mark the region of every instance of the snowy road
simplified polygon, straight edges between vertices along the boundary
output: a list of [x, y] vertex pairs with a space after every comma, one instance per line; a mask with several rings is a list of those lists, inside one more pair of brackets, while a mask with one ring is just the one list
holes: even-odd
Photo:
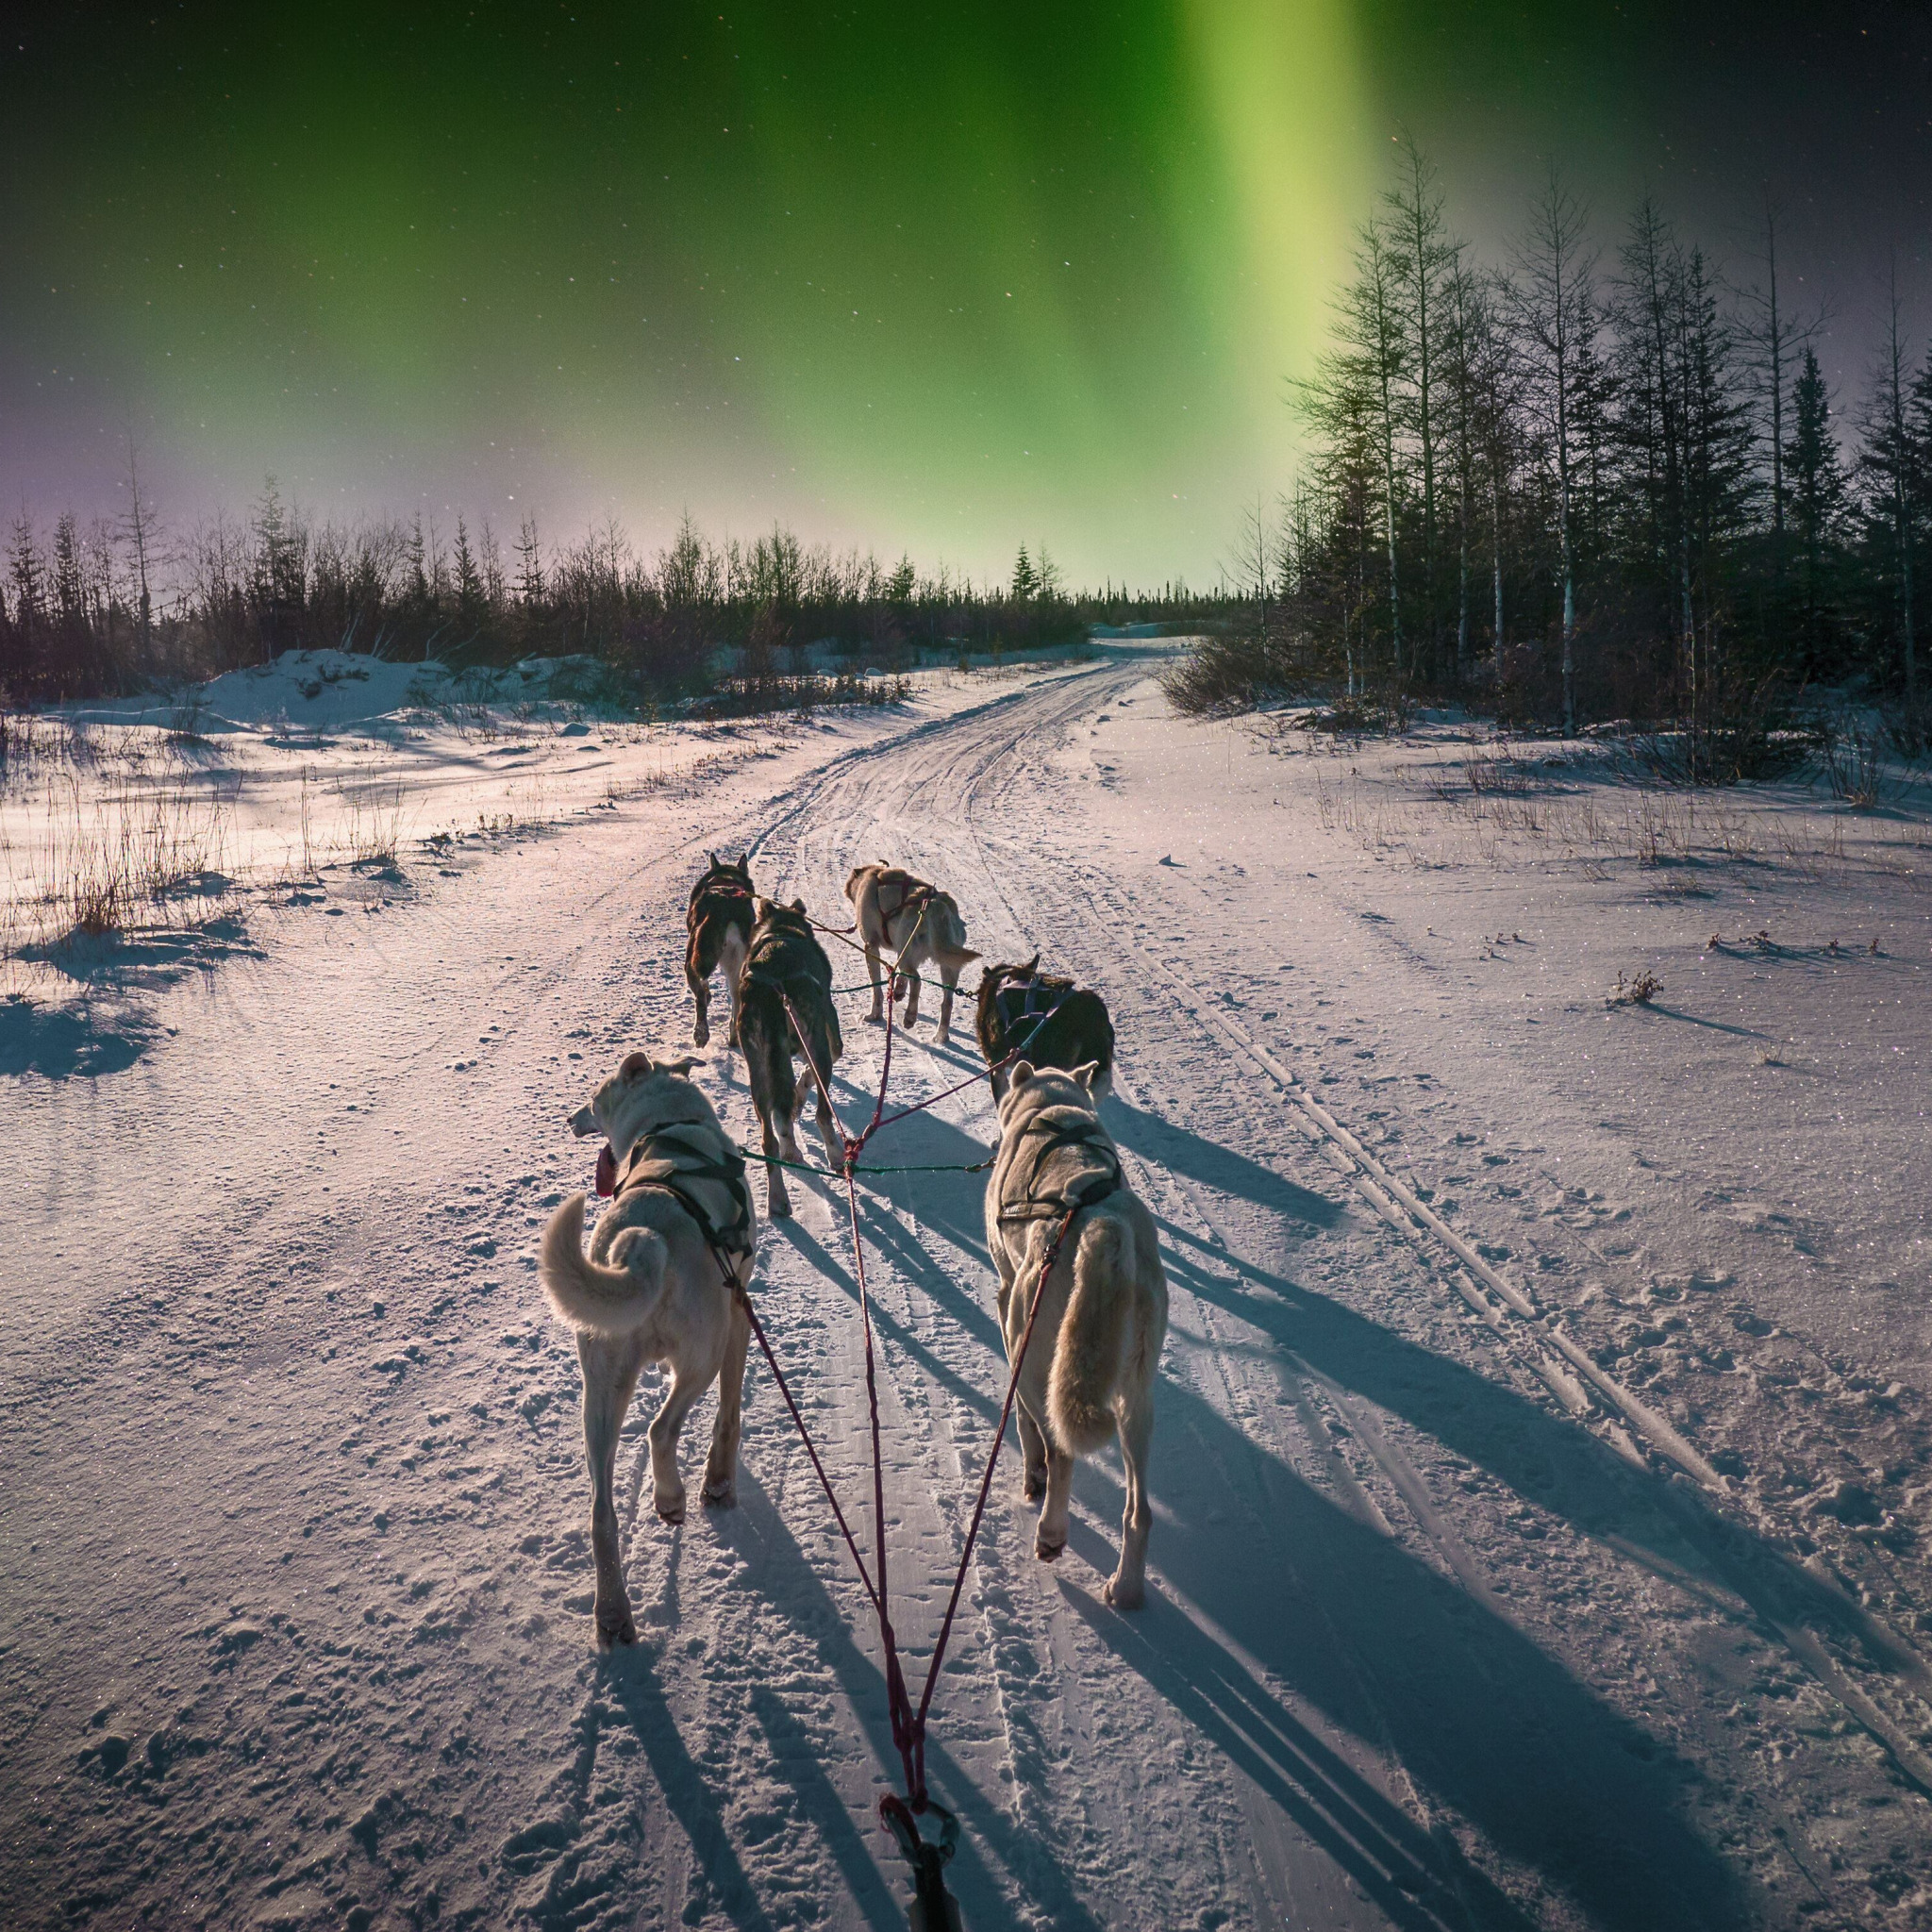
[[[966, 1829], [950, 1878], [973, 1927], [1907, 1925], [1928, 1905], [1924, 1678], [1903, 1614], [1742, 1507], [1697, 1411], [1607, 1367], [1568, 1269], [1590, 1216], [1516, 1218], [1555, 1161], [1602, 1153], [1538, 1062], [1506, 1043], [1476, 1048], [1454, 987], [1384, 941], [1370, 959], [1358, 876], [1230, 742], [1167, 719], [1145, 659], [1125, 655], [821, 764], [808, 744], [683, 802], [654, 800], [506, 848], [411, 905], [304, 927], [168, 1006], [175, 1036], [120, 1075], [9, 1090], [0, 1587], [0, 1916], [11, 1924], [901, 1925], [906, 1885], [872, 1812], [896, 1765], [865, 1605], [765, 1374], [751, 1374], [740, 1508], [668, 1528], [641, 1509], [643, 1403], [621, 1451], [638, 1647], [594, 1657], [574, 1352], [541, 1315], [527, 1256], [545, 1209], [586, 1174], [562, 1122], [626, 1047], [688, 1040], [681, 908], [705, 847], [752, 846], [758, 884], [839, 919], [849, 867], [887, 858], [946, 883], [989, 958], [1044, 957], [1106, 991], [1122, 1041], [1111, 1124], [1164, 1237], [1174, 1305], [1155, 1434], [1149, 1607], [1128, 1619], [1103, 1606], [1121, 1504], [1111, 1459], [1082, 1467], [1068, 1557], [1040, 1566], [1009, 1471], [998, 1487], [934, 1712], [931, 1777]], [[908, 1174], [866, 1195], [899, 1628], [919, 1682], [1002, 1383], [976, 1176]], [[850, 1497], [864, 1457], [859, 1336], [842, 1208], [814, 1183], [762, 1241], [760, 1307]], [[933, 1165], [981, 1158], [991, 1112], [979, 1088], [895, 1128], [876, 1158]], [[894, 1061], [894, 1093], [910, 1101], [972, 1071], [970, 1031], [936, 1049], [928, 1020]], [[882, 1040], [850, 998], [839, 1099], [848, 1125], [869, 1113]], [[729, 1126], [750, 1129], [742, 1072], [717, 1052], [702, 1075]]]

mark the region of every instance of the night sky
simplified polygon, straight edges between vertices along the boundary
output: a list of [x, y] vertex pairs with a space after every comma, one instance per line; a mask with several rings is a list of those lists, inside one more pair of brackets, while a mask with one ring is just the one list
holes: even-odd
[[1750, 217], [1768, 189], [1782, 205], [1791, 300], [1834, 299], [1827, 365], [1856, 380], [1894, 248], [1918, 344], [1932, 326], [1932, 8], [1427, 4], [1427, 0], [1169, 0], [1169, 4], [637, 6], [157, 5], [14, 9], [0, 54], [0, 501], [112, 512], [131, 426], [162, 512], [178, 523], [250, 499], [272, 470], [287, 493], [325, 513], [461, 509], [506, 528], [530, 509], [556, 537], [614, 513], [653, 544], [687, 505], [714, 535], [788, 521], [805, 536], [1002, 572], [1018, 541], [1045, 540], [1074, 578], [1209, 578], [1241, 501], [1288, 482], [1294, 457], [1286, 379], [1308, 369], [1355, 224], [1373, 207], [1397, 126], [1409, 125], [1442, 164], [1457, 225], [1499, 245], [1543, 156], [1555, 154], [1599, 211], [1606, 241], [1645, 184], [1747, 277]]

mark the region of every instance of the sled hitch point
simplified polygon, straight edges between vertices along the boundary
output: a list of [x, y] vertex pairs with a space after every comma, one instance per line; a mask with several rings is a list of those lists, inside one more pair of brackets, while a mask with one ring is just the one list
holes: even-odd
[[910, 1807], [898, 1796], [889, 1793], [879, 1799], [879, 1816], [913, 1870], [914, 1896], [909, 1914], [909, 1932], [961, 1932], [962, 1924], [958, 1904], [945, 1888], [941, 1871], [957, 1848], [959, 1833], [958, 1818], [946, 1807], [928, 1798], [924, 1810], [941, 1823], [939, 1840], [925, 1839]]

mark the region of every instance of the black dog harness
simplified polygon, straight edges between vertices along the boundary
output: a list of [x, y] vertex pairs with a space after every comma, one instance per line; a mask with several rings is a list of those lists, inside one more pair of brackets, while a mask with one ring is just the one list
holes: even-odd
[[647, 1187], [673, 1195], [699, 1227], [708, 1244], [722, 1255], [742, 1256], [754, 1252], [752, 1211], [744, 1161], [715, 1128], [700, 1123], [679, 1123], [649, 1130], [635, 1145], [612, 1198]]
[[1024, 1020], [1037, 1018], [1041, 1024], [1060, 1008], [1075, 990], [1072, 981], [1044, 979], [1037, 975], [1023, 983], [1010, 983], [994, 993], [994, 1006], [1005, 1030], [1009, 1034], [1014, 1026]]
[[[1067, 1218], [1108, 1198], [1124, 1185], [1118, 1155], [1096, 1116], [1082, 1109], [1064, 1106], [1044, 1108], [1017, 1131], [1027, 1150], [1002, 1179], [1009, 1186], [1024, 1169], [1024, 1186], [1017, 1201], [1001, 1200], [1000, 1223]], [[1084, 1174], [1070, 1188], [1047, 1194], [1037, 1193], [1041, 1165], [1057, 1151], [1069, 1146], [1085, 1146], [1099, 1157], [1105, 1172]]]
[[809, 933], [774, 924], [755, 938], [741, 973], [741, 983], [756, 981], [782, 990], [792, 985], [806, 985], [824, 992], [830, 992], [830, 967], [822, 951], [810, 938]]

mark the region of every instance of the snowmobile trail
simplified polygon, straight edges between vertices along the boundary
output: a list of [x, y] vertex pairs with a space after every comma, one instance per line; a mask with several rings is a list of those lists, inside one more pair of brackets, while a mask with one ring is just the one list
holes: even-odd
[[[18, 1091], [28, 1168], [2, 1205], [32, 1239], [5, 1269], [17, 1330], [4, 1391], [4, 1915], [23, 1924], [903, 1926], [908, 1885], [873, 1808], [897, 1778], [874, 1624], [766, 1371], [749, 1375], [739, 1507], [665, 1526], [641, 1502], [653, 1390], [641, 1390], [619, 1455], [626, 1568], [641, 1641], [594, 1655], [575, 1357], [540, 1309], [527, 1257], [547, 1208], [586, 1178], [563, 1119], [625, 1048], [688, 1041], [681, 912], [705, 847], [750, 848], [758, 886], [843, 925], [847, 872], [883, 858], [946, 885], [989, 960], [1032, 954], [1105, 992], [1121, 1038], [1109, 1126], [1162, 1233], [1173, 1303], [1152, 1453], [1148, 1607], [1127, 1618], [1104, 1604], [1123, 1501], [1116, 1457], [1081, 1465], [1066, 1556], [1040, 1565], [1008, 1444], [933, 1708], [928, 1775], [965, 1830], [948, 1878], [971, 1926], [1532, 1928], [1911, 1924], [1926, 1886], [1920, 1666], [1907, 1638], [1837, 1575], [1800, 1565], [1691, 1424], [1603, 1362], [1536, 1225], [1498, 1236], [1503, 1194], [1461, 1193], [1412, 1149], [1490, 1131], [1426, 1031], [1388, 1039], [1357, 1022], [1360, 916], [1307, 874], [1309, 841], [1162, 707], [1145, 656], [1124, 651], [832, 758], [804, 746], [692, 799], [643, 803], [522, 844], [408, 908], [289, 942], [169, 1011], [179, 1037], [116, 1079]], [[976, 1174], [874, 1174], [859, 1195], [878, 1354], [893, 1612], [916, 1696], [1005, 1383]], [[842, 1195], [798, 1175], [795, 1220], [763, 1228], [755, 1295], [856, 1528], [871, 1541], [862, 1344]], [[877, 1161], [958, 1168], [985, 1158], [993, 1111], [979, 1081], [872, 1143]], [[975, 1072], [968, 1002], [941, 1047], [929, 1014], [893, 1047], [892, 1100], [910, 1104]], [[834, 1103], [848, 1131], [870, 1117], [884, 1042], [848, 996]], [[743, 1073], [719, 1044], [697, 1074], [741, 1140], [752, 1129]], [[1182, 823], [1212, 792], [1237, 864], [1182, 852]]]

